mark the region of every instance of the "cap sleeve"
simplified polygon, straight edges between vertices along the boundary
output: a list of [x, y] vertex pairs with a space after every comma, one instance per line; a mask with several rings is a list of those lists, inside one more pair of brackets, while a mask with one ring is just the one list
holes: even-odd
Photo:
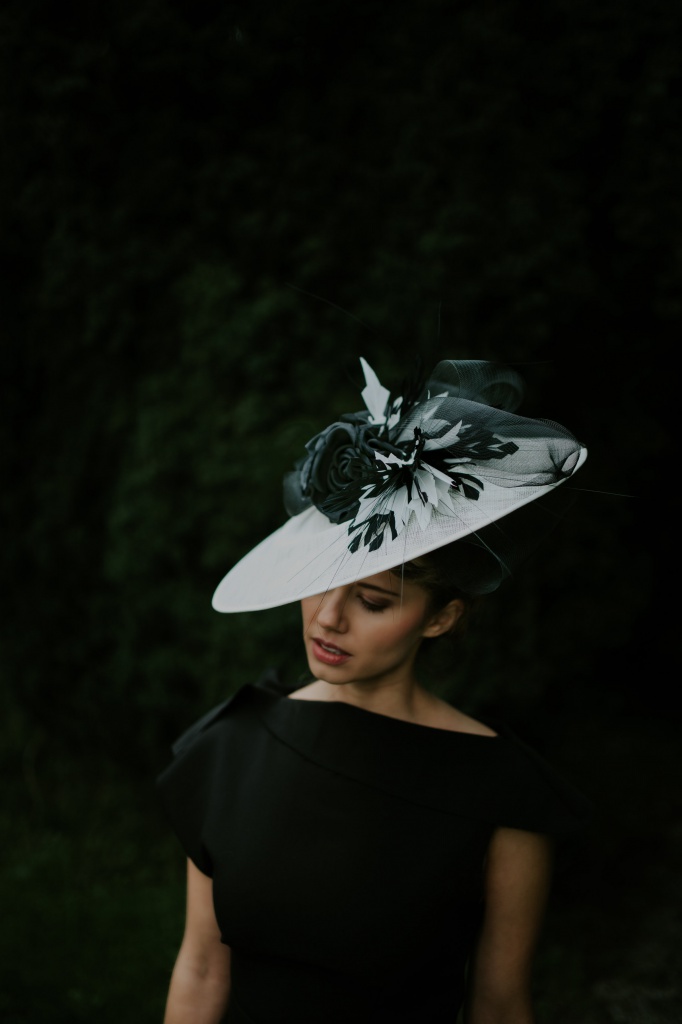
[[542, 756], [527, 746], [505, 727], [502, 732], [508, 742], [508, 759], [507, 770], [499, 774], [497, 795], [499, 799], [497, 811], [497, 825], [542, 833], [558, 837], [566, 836], [584, 827], [592, 816], [592, 804], [546, 762]]
[[220, 774], [219, 768], [226, 737], [220, 724], [241, 700], [243, 689], [203, 716], [179, 737], [172, 746], [174, 757], [170, 764], [157, 778], [157, 786], [164, 809], [187, 855], [203, 874], [213, 877], [213, 863], [204, 843], [205, 824], [211, 803], [212, 791]]

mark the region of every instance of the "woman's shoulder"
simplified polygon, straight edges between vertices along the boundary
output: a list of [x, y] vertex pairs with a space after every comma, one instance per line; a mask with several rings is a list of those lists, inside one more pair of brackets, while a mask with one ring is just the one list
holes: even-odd
[[240, 720], [257, 704], [259, 694], [278, 692], [281, 686], [278, 674], [275, 669], [267, 669], [252, 683], [244, 684], [220, 703], [206, 712], [180, 734], [172, 744], [172, 754], [176, 757], [194, 745], [202, 736], [214, 736], [220, 724]]
[[[471, 772], [469, 789], [480, 814], [501, 826], [554, 834], [568, 833], [583, 826], [591, 815], [592, 808], [589, 802], [563, 775], [545, 755], [519, 737], [505, 722], [487, 716], [475, 717], [436, 697], [432, 703], [433, 723], [439, 728], [473, 737], [467, 750], [471, 752]], [[485, 738], [485, 742], [478, 742], [478, 738]]]
[[499, 822], [510, 827], [559, 835], [572, 832], [583, 827], [592, 816], [592, 806], [582, 793], [570, 782], [548, 757], [524, 741], [503, 722], [491, 722], [501, 743], [498, 748], [500, 757], [496, 764], [495, 791], [505, 809], [506, 819]]

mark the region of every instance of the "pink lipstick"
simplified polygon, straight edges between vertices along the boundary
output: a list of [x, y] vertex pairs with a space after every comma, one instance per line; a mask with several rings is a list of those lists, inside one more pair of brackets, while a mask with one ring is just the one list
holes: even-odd
[[317, 638], [312, 638], [312, 644], [313, 654], [316, 659], [327, 665], [336, 666], [343, 664], [351, 657], [351, 655], [335, 645], [328, 643]]

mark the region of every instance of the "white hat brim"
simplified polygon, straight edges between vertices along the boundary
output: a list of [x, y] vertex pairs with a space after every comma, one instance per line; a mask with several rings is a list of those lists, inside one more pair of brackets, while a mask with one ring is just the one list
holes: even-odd
[[[346, 585], [398, 566], [427, 553], [471, 535], [553, 490], [564, 481], [560, 480], [546, 485], [507, 488], [487, 482], [484, 500], [475, 501], [460, 494], [453, 495], [454, 511], [434, 509], [429, 524], [423, 528], [414, 515], [394, 540], [387, 529], [377, 550], [362, 546], [354, 553], [349, 552], [350, 537], [347, 523], [333, 524], [314, 506], [293, 517], [254, 548], [233, 567], [222, 580], [213, 595], [212, 604], [215, 610], [228, 613], [262, 610], [281, 606]], [[586, 449], [581, 447], [573, 471], [582, 466], [587, 454]]]

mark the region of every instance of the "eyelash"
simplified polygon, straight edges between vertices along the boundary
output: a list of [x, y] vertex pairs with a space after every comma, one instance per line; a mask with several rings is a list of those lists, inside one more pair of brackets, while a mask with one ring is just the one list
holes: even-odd
[[389, 605], [381, 604], [375, 604], [368, 601], [361, 595], [358, 595], [360, 602], [366, 610], [375, 613], [383, 611]]

